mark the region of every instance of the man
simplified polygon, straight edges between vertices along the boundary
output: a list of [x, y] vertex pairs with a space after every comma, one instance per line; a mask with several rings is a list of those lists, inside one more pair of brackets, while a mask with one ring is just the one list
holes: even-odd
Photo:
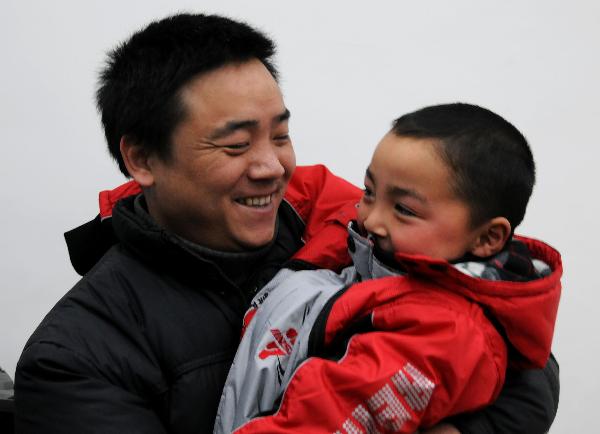
[[[110, 152], [123, 172], [141, 185], [142, 195], [130, 184], [101, 195], [101, 216], [67, 235], [72, 262], [85, 277], [51, 310], [27, 343], [17, 368], [15, 391], [18, 432], [59, 433], [211, 433], [222, 388], [237, 345], [243, 315], [252, 296], [291, 257], [299, 264], [326, 267], [339, 263], [345, 249], [345, 223], [354, 216], [353, 206], [361, 192], [320, 167], [297, 168], [288, 131], [289, 110], [285, 107], [271, 59], [275, 49], [271, 40], [248, 26], [222, 17], [180, 14], [151, 24], [113, 51], [101, 76], [97, 99]], [[548, 428], [556, 412], [551, 387], [557, 383], [557, 375], [548, 380], [542, 370], [514, 376], [497, 408], [455, 422], [465, 432], [494, 432], [523, 425], [524, 432], [542, 432]]]

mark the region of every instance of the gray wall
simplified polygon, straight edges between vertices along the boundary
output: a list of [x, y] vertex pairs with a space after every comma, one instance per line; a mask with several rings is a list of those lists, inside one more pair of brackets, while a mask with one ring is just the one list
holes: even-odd
[[530, 140], [538, 165], [538, 183], [525, 221], [518, 232], [543, 239], [562, 250], [565, 269], [563, 297], [553, 346], [562, 368], [561, 406], [552, 433], [588, 431], [594, 426], [600, 381], [595, 369], [600, 350], [600, 340], [596, 335], [600, 296], [596, 248], [600, 240], [595, 224], [600, 211], [595, 190], [600, 185], [597, 125], [600, 121], [600, 3], [593, 1], [407, 1], [385, 2], [314, 1], [292, 2], [266, 0], [253, 2], [231, 1], [44, 1], [2, 0], [0, 24], [0, 193], [2, 238], [0, 242], [0, 363], [12, 376], [24, 342], [53, 304], [79, 279], [70, 267], [62, 233], [97, 214], [97, 191], [118, 185], [123, 179], [107, 156], [93, 100], [96, 76], [106, 51], [148, 21], [179, 10], [217, 12], [250, 22], [272, 35], [280, 46], [278, 58], [287, 105], [293, 113], [291, 128], [300, 164], [325, 163], [337, 173], [360, 185], [372, 151], [394, 117], [425, 105], [456, 101], [478, 103], [502, 114], [523, 131]]

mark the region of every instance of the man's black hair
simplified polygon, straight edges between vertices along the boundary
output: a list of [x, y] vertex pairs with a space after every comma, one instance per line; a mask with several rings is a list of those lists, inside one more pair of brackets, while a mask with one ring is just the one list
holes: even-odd
[[198, 75], [229, 64], [259, 59], [277, 80], [277, 71], [271, 59], [275, 52], [275, 46], [272, 40], [246, 24], [216, 15], [188, 14], [177, 14], [152, 23], [134, 34], [110, 53], [105, 66], [100, 75], [97, 97], [97, 104], [101, 117], [110, 154], [117, 162], [122, 173], [129, 176], [118, 148], [122, 135], [166, 160], [170, 155], [170, 142], [173, 131], [185, 115], [185, 108], [179, 96], [180, 89]]
[[427, 107], [400, 117], [393, 122], [392, 130], [397, 136], [424, 139], [433, 139], [437, 143], [442, 159], [447, 163], [453, 174], [453, 188], [458, 197], [465, 201], [471, 210], [471, 223], [474, 227], [494, 217], [501, 216], [509, 220], [512, 230], [521, 223], [535, 182], [535, 166], [531, 150], [526, 139], [512, 124], [490, 110], [474, 105], [462, 103], [454, 103]]

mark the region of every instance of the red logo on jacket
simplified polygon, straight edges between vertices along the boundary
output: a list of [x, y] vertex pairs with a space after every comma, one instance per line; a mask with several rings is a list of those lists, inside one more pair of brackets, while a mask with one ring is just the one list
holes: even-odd
[[275, 340], [267, 344], [265, 348], [259, 354], [259, 358], [263, 360], [271, 356], [281, 356], [290, 354], [298, 334], [294, 328], [290, 328], [285, 332], [285, 336], [279, 329], [272, 329], [270, 330]]

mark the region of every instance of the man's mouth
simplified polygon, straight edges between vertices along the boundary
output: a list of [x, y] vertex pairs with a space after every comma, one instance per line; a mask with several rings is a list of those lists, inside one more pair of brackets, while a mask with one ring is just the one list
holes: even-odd
[[262, 196], [247, 197], [243, 198], [235, 199], [235, 201], [243, 205], [250, 207], [265, 207], [271, 204], [273, 198], [273, 194]]

